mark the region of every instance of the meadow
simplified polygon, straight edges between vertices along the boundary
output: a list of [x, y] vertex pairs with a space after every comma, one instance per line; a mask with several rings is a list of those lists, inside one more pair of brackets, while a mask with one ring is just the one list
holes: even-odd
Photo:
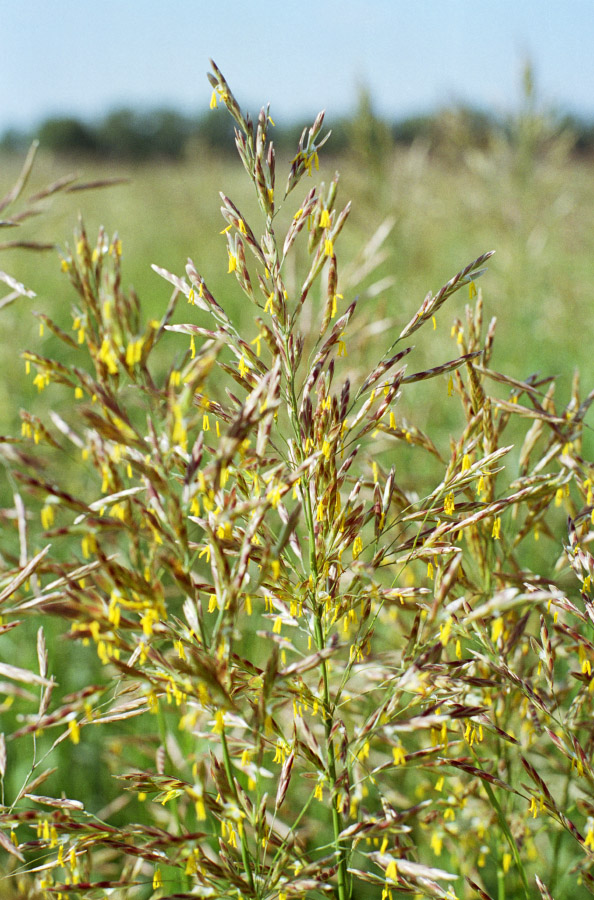
[[[5, 852], [0, 897], [219, 897], [458, 898], [581, 897], [591, 892], [594, 827], [591, 712], [590, 484], [591, 286], [594, 282], [594, 172], [590, 161], [575, 156], [564, 134], [538, 141], [522, 121], [514, 137], [494, 134], [487, 147], [468, 149], [455, 133], [438, 149], [420, 141], [408, 148], [333, 157], [331, 139], [317, 155], [315, 125], [296, 157], [276, 160], [276, 171], [300, 182], [280, 213], [270, 216], [274, 169], [265, 147], [275, 134], [264, 117], [258, 143], [246, 135], [248, 178], [237, 160], [194, 152], [182, 163], [125, 167], [39, 156], [28, 191], [61, 177], [72, 163], [84, 179], [123, 178], [112, 187], [55, 196], [19, 228], [18, 238], [59, 243], [59, 253], [3, 249], [1, 266], [37, 294], [2, 308], [0, 411], [4, 463], [0, 659], [4, 681], [0, 751], [2, 846]], [[304, 234], [280, 257], [276, 243], [296, 222]], [[14, 184], [21, 161], [3, 159], [2, 189]], [[244, 126], [223, 80], [214, 89]], [[312, 288], [292, 312], [309, 266]], [[186, 297], [166, 316], [172, 285]], [[257, 275], [271, 297], [254, 299]], [[353, 207], [343, 229], [340, 211], [350, 199]]]
[[[364, 315], [389, 330], [389, 322], [411, 314], [427, 291], [442, 284], [459, 264], [489, 249], [496, 250], [484, 288], [487, 313], [498, 318], [497, 364], [520, 379], [533, 372], [559, 375], [560, 388], [567, 392], [576, 367], [587, 381], [594, 327], [589, 311], [594, 257], [594, 180], [591, 160], [573, 156], [563, 137], [534, 151], [527, 159], [525, 146], [495, 138], [487, 150], [468, 150], [454, 138], [441, 152], [431, 152], [426, 142], [384, 154], [378, 171], [358, 157], [333, 158], [331, 137], [315, 179], [329, 183], [337, 169], [341, 174], [339, 197], [354, 201], [345, 237], [345, 257], [352, 261], [385, 221], [392, 225], [381, 249], [385, 258], [362, 288], [390, 279], [380, 294], [365, 299]], [[102, 224], [108, 234], [119, 233], [123, 243], [123, 282], [134, 287], [148, 313], [160, 313], [168, 293], [150, 267], [154, 263], [175, 272], [183, 269], [188, 256], [199, 258], [214, 291], [241, 321], [244, 300], [225, 277], [226, 248], [222, 229], [219, 190], [232, 197], [248, 215], [255, 208], [253, 193], [233, 155], [215, 157], [198, 153], [183, 163], [126, 166], [43, 156], [41, 152], [32, 176], [31, 192], [71, 171], [79, 174], [83, 182], [121, 176], [129, 182], [112, 188], [54, 198], [41, 217], [24, 222], [17, 237], [57, 243], [62, 248], [69, 244], [80, 213], [91, 237]], [[3, 313], [5, 330], [16, 339], [0, 347], [4, 367], [14, 346], [25, 347], [38, 329], [27, 310], [45, 311], [52, 316], [69, 309], [69, 290], [54, 252], [38, 255], [6, 249], [1, 266], [38, 293], [38, 299], [9, 307]], [[425, 361], [439, 342], [440, 349], [452, 348], [449, 319], [417, 349]], [[2, 161], [2, 190], [12, 187], [23, 159], [9, 156]], [[15, 415], [15, 384], [9, 385], [13, 399], [8, 403], [6, 380], [1, 385], [3, 415]], [[463, 316], [463, 302], [455, 312]]]

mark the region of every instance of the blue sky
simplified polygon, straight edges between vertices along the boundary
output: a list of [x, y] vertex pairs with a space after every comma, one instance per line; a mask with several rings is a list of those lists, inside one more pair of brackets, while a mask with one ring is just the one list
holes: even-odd
[[208, 110], [210, 91], [205, 77], [209, 56], [216, 60], [241, 102], [252, 109], [271, 101], [273, 113], [282, 120], [312, 114], [324, 106], [332, 116], [350, 110], [359, 83], [370, 88], [380, 113], [396, 118], [455, 102], [467, 102], [499, 112], [512, 109], [519, 103], [522, 62], [529, 56], [535, 67], [539, 97], [548, 105], [594, 118], [594, 0], [317, 0], [208, 0], [0, 0], [0, 83], [3, 87], [0, 109], [0, 131], [9, 126], [30, 128], [48, 115], [71, 114], [90, 120], [117, 106], [129, 105], [147, 108], [166, 104], [194, 114]]

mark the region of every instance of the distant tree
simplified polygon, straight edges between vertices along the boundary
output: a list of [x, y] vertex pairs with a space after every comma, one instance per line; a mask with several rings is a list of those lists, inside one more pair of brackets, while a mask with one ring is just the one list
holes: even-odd
[[140, 137], [145, 140], [153, 155], [165, 158], [178, 159], [183, 156], [186, 144], [192, 130], [191, 121], [185, 116], [171, 109], [160, 109], [149, 113], [140, 118], [137, 124]]
[[224, 114], [219, 114], [219, 110], [212, 110], [200, 116], [194, 120], [191, 132], [193, 141], [201, 150], [214, 151], [228, 155], [235, 154], [234, 143], [234, 129], [232, 120]]
[[145, 112], [140, 112], [123, 108], [112, 112], [99, 124], [98, 133], [103, 153], [113, 158], [120, 158], [132, 160], [141, 160], [156, 157], [172, 159], [180, 159], [184, 154], [185, 146], [192, 129], [191, 120], [174, 110], [164, 108]]
[[183, 156], [188, 138], [192, 130], [191, 120], [176, 111], [169, 109], [159, 109], [146, 112], [138, 112], [127, 108], [123, 108], [112, 112], [105, 117], [98, 127], [98, 137], [104, 154], [110, 157], [138, 161], [156, 157], [171, 159], [179, 159]]
[[41, 147], [56, 153], [65, 154], [94, 154], [99, 150], [96, 133], [92, 128], [71, 117], [63, 118], [50, 118], [44, 121], [37, 132]]
[[594, 121], [588, 121], [583, 118], [572, 115], [566, 115], [560, 121], [560, 128], [564, 131], [571, 133], [574, 137], [574, 149], [578, 154], [594, 154]]
[[29, 135], [22, 131], [11, 128], [4, 132], [0, 140], [0, 152], [9, 153], [23, 153], [31, 145], [31, 139]]
[[151, 156], [151, 149], [146, 136], [139, 131], [138, 122], [138, 114], [128, 108], [123, 108], [112, 111], [104, 118], [98, 128], [98, 137], [103, 154], [115, 158], [121, 158], [133, 160], [145, 159]]

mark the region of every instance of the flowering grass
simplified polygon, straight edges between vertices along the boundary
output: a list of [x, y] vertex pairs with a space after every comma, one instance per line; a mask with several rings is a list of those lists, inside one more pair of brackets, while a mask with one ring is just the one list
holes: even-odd
[[[237, 149], [257, 201], [257, 222], [221, 193], [227, 276], [254, 315], [241, 331], [190, 259], [182, 276], [154, 266], [173, 291], [165, 312], [146, 318], [135, 294], [121, 288], [121, 239], [101, 232], [92, 244], [82, 224], [60, 265], [76, 296], [69, 321], [38, 317], [63, 352], [22, 354], [44, 412], [21, 412], [22, 432], [0, 444], [12, 494], [4, 510], [4, 570], [0, 584], [2, 708], [0, 840], [5, 859], [0, 896], [67, 897], [367, 898], [568, 897], [591, 891], [594, 838], [592, 698], [592, 465], [581, 455], [585, 417], [594, 395], [582, 397], [577, 377], [567, 404], [558, 404], [551, 376], [512, 377], [492, 369], [495, 321], [486, 322], [478, 282], [491, 251], [465, 266], [391, 331], [374, 334], [378, 354], [362, 376], [357, 347], [370, 324], [358, 325], [356, 288], [379, 261], [388, 229], [381, 226], [358, 264], [339, 265], [339, 250], [351, 206], [338, 204], [338, 179], [316, 185], [318, 155], [326, 140], [322, 113], [304, 132], [285, 179], [278, 181], [269, 110], [253, 122], [243, 114], [219, 69], [212, 67], [213, 106], [224, 105], [235, 121]], [[412, 419], [418, 383], [426, 383], [440, 402], [460, 401], [459, 428], [448, 444]], [[452, 316], [453, 354], [416, 367], [412, 336]], [[105, 806], [92, 801], [93, 770], [85, 772], [89, 793], [70, 791], [75, 769], [92, 761], [109, 773], [118, 790]], [[26, 665], [18, 650], [36, 634], [36, 665]], [[462, 290], [469, 300], [463, 316], [450, 312], [451, 297]], [[75, 685], [67, 686], [69, 653], [80, 663]]]

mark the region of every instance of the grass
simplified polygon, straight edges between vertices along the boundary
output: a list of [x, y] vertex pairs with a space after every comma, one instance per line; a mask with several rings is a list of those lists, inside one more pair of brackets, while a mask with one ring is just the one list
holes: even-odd
[[[568, 391], [575, 366], [585, 375], [590, 365], [589, 347], [594, 336], [589, 304], [594, 264], [594, 180], [590, 163], [559, 154], [535, 162], [533, 171], [522, 177], [515, 172], [513, 150], [496, 146], [483, 154], [466, 154], [462, 146], [446, 159], [427, 155], [422, 145], [386, 158], [381, 187], [377, 189], [367, 174], [348, 160], [321, 157], [321, 178], [330, 181], [336, 167], [341, 168], [341, 196], [354, 199], [344, 254], [351, 259], [386, 217], [396, 219], [386, 243], [387, 258], [373, 279], [394, 278], [394, 285], [369, 304], [369, 317], [382, 319], [410, 314], [429, 288], [436, 289], [450, 273], [452, 261], [477, 256], [485, 246], [496, 246], [497, 255], [490, 268], [487, 301], [490, 314], [498, 316], [497, 365], [521, 378], [534, 371], [559, 374], [561, 390]], [[24, 224], [22, 231], [38, 239], [68, 241], [80, 210], [90, 235], [102, 224], [110, 235], [117, 231], [123, 239], [123, 283], [134, 285], [147, 311], [159, 314], [167, 293], [149, 267], [154, 262], [176, 272], [182, 269], [188, 255], [201, 255], [206, 276], [236, 316], [241, 316], [242, 300], [225, 279], [225, 245], [220, 235], [219, 190], [225, 190], [248, 215], [255, 203], [236, 166], [210, 158], [197, 158], [178, 165], [155, 165], [116, 169], [72, 163], [88, 179], [117, 175], [131, 182], [111, 189], [56, 199], [43, 217]], [[70, 304], [54, 254], [34, 258], [16, 251], [6, 251], [3, 266], [38, 292], [38, 299], [3, 311], [5, 329], [17, 337], [19, 347], [28, 344], [37, 327], [24, 312], [25, 305], [55, 314]], [[64, 174], [67, 163], [41, 157], [33, 174], [36, 187]], [[440, 349], [447, 346], [450, 321], [438, 322], [439, 333], [418, 348], [428, 361], [438, 340]], [[12, 184], [21, 160], [3, 160], [3, 190]], [[11, 402], [4, 382], [1, 409], [14, 410], [14, 384]], [[4, 343], [2, 363], [7, 365], [8, 347]]]
[[[34, 304], [48, 319], [39, 338], [19, 300], [2, 310], [12, 343], [3, 347], [5, 365], [14, 367], [16, 342], [27, 345], [18, 397], [6, 386], [4, 520], [0, 675], [5, 679], [0, 766], [5, 897], [217, 897], [460, 898], [580, 897], [591, 891], [594, 820], [592, 748], [592, 483], [587, 415], [592, 398], [571, 377], [588, 345], [569, 342], [586, 309], [592, 256], [575, 246], [575, 221], [588, 240], [590, 173], [573, 165], [560, 143], [527, 161], [522, 148], [494, 143], [487, 154], [434, 159], [420, 146], [368, 170], [348, 165], [337, 194], [330, 165], [312, 194], [324, 128], [318, 118], [291, 161], [273, 161], [266, 110], [254, 135], [216, 66], [210, 81], [243, 135], [244, 178], [211, 160], [166, 169], [142, 168], [131, 184], [84, 197], [85, 225], [62, 251], [62, 265], [21, 255], [9, 269], [39, 294]], [[34, 236], [54, 234], [75, 211], [69, 194], [56, 201]], [[135, 280], [143, 305], [120, 284]], [[562, 372], [556, 392], [545, 366]], [[43, 160], [40, 175], [53, 178], [52, 164]], [[288, 250], [284, 235], [301, 230]]]

